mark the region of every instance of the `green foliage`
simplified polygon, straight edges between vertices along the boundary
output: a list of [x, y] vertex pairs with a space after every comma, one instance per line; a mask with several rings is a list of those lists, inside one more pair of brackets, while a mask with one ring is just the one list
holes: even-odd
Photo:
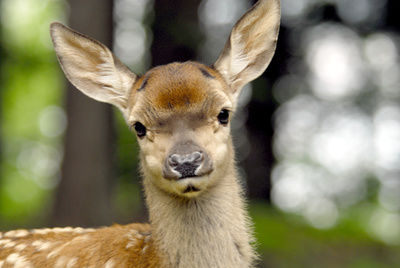
[[[5, 0], [1, 1], [1, 40], [4, 53], [0, 63], [1, 71], [1, 137], [0, 204], [0, 228], [14, 227], [19, 225], [30, 226], [38, 224], [44, 220], [43, 213], [48, 208], [53, 189], [56, 185], [58, 180], [58, 171], [61, 160], [60, 144], [62, 131], [65, 126], [65, 119], [59, 106], [62, 98], [63, 81], [59, 67], [52, 48], [48, 29], [50, 22], [63, 16], [62, 12], [64, 1]], [[58, 117], [58, 121], [53, 124], [54, 117]]]
[[282, 213], [271, 207], [265, 203], [252, 203], [250, 207], [251, 215], [255, 223], [255, 228], [259, 245], [258, 250], [262, 257], [262, 261], [258, 267], [347, 267], [351, 268], [366, 267], [376, 268], [385, 267], [396, 267], [396, 264], [400, 263], [400, 256], [398, 255], [399, 247], [391, 247], [375, 241], [366, 233], [362, 223], [357, 220], [362, 213], [355, 211], [351, 213], [351, 218], [344, 219], [337, 225], [331, 229], [327, 230], [319, 230], [311, 227], [299, 216], [290, 215]]

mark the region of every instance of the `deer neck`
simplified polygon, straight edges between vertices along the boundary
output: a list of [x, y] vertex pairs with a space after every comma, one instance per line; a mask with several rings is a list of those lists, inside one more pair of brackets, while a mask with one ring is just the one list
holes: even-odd
[[191, 267], [195, 268], [208, 267], [250, 267], [255, 256], [251, 245], [252, 237], [247, 215], [244, 209], [244, 203], [242, 195], [242, 190], [237, 180], [232, 159], [231, 165], [229, 166], [230, 172], [225, 173], [224, 177], [220, 179], [220, 183], [194, 199], [183, 199], [164, 192], [155, 186], [150, 178], [144, 178], [144, 185], [153, 233], [154, 247], [161, 258], [164, 267]]

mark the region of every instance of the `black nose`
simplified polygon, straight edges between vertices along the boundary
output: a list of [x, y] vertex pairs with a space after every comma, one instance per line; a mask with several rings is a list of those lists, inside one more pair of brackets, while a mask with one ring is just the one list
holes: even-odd
[[203, 160], [203, 154], [200, 152], [192, 152], [194, 153], [183, 155], [177, 154], [173, 154], [169, 156], [169, 158], [168, 162], [170, 166], [172, 169], [180, 174], [180, 178], [194, 177], [197, 176], [196, 171], [201, 164]]

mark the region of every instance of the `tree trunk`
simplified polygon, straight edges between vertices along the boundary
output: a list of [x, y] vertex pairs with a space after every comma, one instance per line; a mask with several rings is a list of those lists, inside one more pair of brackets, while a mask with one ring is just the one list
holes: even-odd
[[[110, 105], [97, 102], [89, 98], [68, 83], [66, 94], [66, 110], [68, 118], [68, 125], [65, 140], [64, 159], [61, 173], [62, 177], [56, 197], [53, 218], [53, 224], [59, 226], [92, 226], [107, 225], [112, 223], [110, 198], [113, 170], [113, 146], [114, 140], [112, 128], [112, 111]], [[107, 46], [111, 48], [112, 41], [113, 19], [112, 20], [113, 0], [100, 1], [94, 0], [70, 0], [70, 27], [102, 42]]]
[[155, 66], [166, 64], [176, 61], [196, 60], [198, 48], [202, 37], [198, 21], [198, 14], [197, 10], [201, 0], [188, 1], [186, 0], [177, 0], [173, 1], [167, 0], [156, 0], [154, 6], [155, 19], [153, 27], [153, 34], [154, 38], [151, 50], [152, 58], [152, 65]]

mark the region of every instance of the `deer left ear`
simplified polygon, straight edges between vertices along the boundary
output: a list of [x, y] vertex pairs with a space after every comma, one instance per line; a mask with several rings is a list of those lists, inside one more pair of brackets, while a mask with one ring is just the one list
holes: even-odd
[[224, 48], [214, 66], [226, 79], [230, 87], [231, 92], [236, 100], [238, 97], [243, 86], [261, 75], [265, 70], [269, 64], [275, 52], [280, 23], [280, 0], [259, 0], [248, 12], [244, 14], [234, 27]]

